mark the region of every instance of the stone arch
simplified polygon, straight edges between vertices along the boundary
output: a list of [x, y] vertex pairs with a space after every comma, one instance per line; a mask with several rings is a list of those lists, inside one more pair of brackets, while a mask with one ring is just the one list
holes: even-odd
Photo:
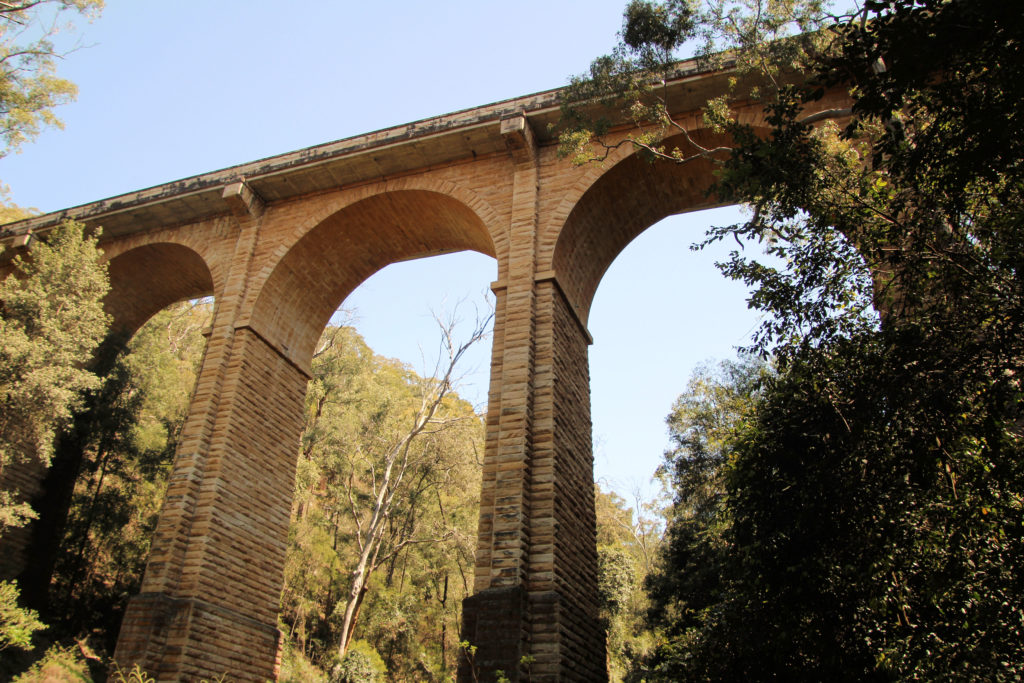
[[368, 192], [325, 215], [320, 215], [312, 227], [300, 226], [297, 230], [301, 235], [276, 262], [261, 286], [247, 325], [301, 367], [307, 367], [322, 329], [347, 295], [372, 274], [394, 262], [465, 250], [473, 250], [497, 258], [495, 241], [488, 227], [497, 224], [494, 213], [483, 203], [467, 197], [458, 198], [446, 192], [399, 183], [389, 183], [383, 191]]
[[[714, 164], [709, 160], [698, 159], [682, 165], [646, 161], [638, 154], [627, 149], [583, 177], [556, 212], [558, 236], [547, 267], [556, 273], [559, 283], [580, 321], [586, 324], [595, 292], [606, 270], [627, 245], [643, 231], [667, 216], [719, 206], [721, 202], [709, 194], [713, 181]], [[728, 144], [729, 136], [698, 128], [690, 134], [698, 143], [709, 148]], [[667, 140], [670, 145], [679, 138]]]
[[167, 306], [179, 301], [212, 295], [215, 291], [214, 276], [205, 259], [192, 248], [178, 243], [154, 242], [123, 250], [108, 259], [108, 267], [111, 289], [104, 301], [104, 309], [112, 317], [111, 332], [131, 336], [152, 316]]

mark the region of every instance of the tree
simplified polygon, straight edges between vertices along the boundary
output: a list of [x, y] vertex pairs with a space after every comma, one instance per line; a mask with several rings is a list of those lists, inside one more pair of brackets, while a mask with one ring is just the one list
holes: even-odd
[[[694, 628], [671, 638], [650, 666], [655, 680], [1013, 680], [1020, 675], [1024, 532], [1019, 525], [1024, 493], [1020, 372], [1024, 371], [1024, 297], [1021, 290], [1022, 144], [1002, 122], [1019, 119], [1024, 24], [1017, 9], [992, 1], [891, 0], [867, 3], [849, 15], [826, 15], [819, 3], [707, 3], [700, 13], [681, 3], [631, 3], [651, 25], [620, 53], [658, 54], [663, 65], [680, 40], [663, 41], [657, 26], [674, 13], [692, 17], [699, 31], [728, 37], [739, 66], [758, 65], [770, 132], [764, 137], [730, 119], [726, 100], [708, 104], [708, 120], [731, 134], [732, 144], [717, 150], [698, 150], [663, 116], [664, 128], [683, 137], [678, 149], [640, 131], [633, 141], [653, 157], [680, 164], [697, 155], [720, 160], [717, 197], [752, 207], [749, 222], [714, 230], [708, 238], [762, 242], [787, 265], [774, 269], [734, 253], [723, 271], [753, 286], [750, 304], [769, 314], [750, 350], [775, 356], [778, 374], [765, 382], [755, 415], [728, 439], [732, 454], [725, 470], [726, 576]], [[848, 87], [853, 107], [840, 113], [815, 108], [825, 87]], [[811, 35], [784, 37], [776, 30], [783, 26], [816, 28]], [[649, 105], [658, 113], [657, 88]]]
[[[340, 640], [338, 647], [339, 657], [345, 657], [370, 577], [376, 569], [409, 544], [418, 541], [411, 533], [416, 525], [410, 515], [404, 524], [394, 525], [392, 508], [400, 491], [411, 490], [413, 502], [429, 484], [431, 476], [443, 469], [444, 448], [431, 448], [431, 442], [443, 438], [445, 430], [474, 417], [450, 411], [449, 395], [453, 390], [458, 363], [470, 346], [484, 338], [490, 321], [489, 317], [476, 325], [466, 342], [458, 343], [453, 339], [454, 322], [441, 325], [444, 356], [439, 358], [434, 376], [423, 380], [418, 388], [419, 405], [392, 415], [378, 413], [373, 437], [377, 442], [370, 452], [369, 485], [371, 496], [361, 503], [349, 490], [349, 508], [356, 530], [355, 537], [359, 550], [358, 558], [351, 572], [351, 583], [342, 612]], [[386, 533], [391, 535], [390, 554], [380, 555]], [[349, 470], [349, 482], [355, 475], [355, 470]]]
[[[16, 275], [5, 278], [0, 293], [3, 338], [5, 403], [0, 431], [0, 466], [36, 452], [44, 461], [49, 459], [54, 429], [66, 421], [81, 391], [96, 381], [82, 369], [105, 332], [106, 321], [99, 303], [107, 290], [105, 267], [100, 265], [95, 238], [84, 238], [82, 225], [67, 222], [52, 232], [47, 240], [34, 242], [28, 260], [16, 256], [11, 265]], [[93, 17], [102, 7], [104, 0], [29, 0], [0, 5], [0, 138], [0, 158], [20, 149], [21, 145], [35, 137], [44, 125], [61, 125], [52, 109], [74, 97], [75, 85], [54, 75], [56, 60], [63, 56], [51, 41], [61, 27], [59, 20], [66, 10]], [[4, 206], [4, 219], [24, 218], [22, 210]], [[28, 404], [40, 402], [35, 410]]]
[[[771, 103], [794, 77], [807, 69], [815, 56], [831, 49], [830, 35], [820, 30], [830, 21], [842, 19], [824, 11], [828, 3], [818, 0], [777, 1], [771, 0], [632, 0], [626, 7], [619, 45], [609, 54], [593, 60], [588, 74], [572, 78], [563, 98], [559, 137], [561, 154], [580, 164], [605, 158], [612, 149], [630, 144], [655, 159], [684, 164], [703, 157], [718, 162], [728, 159], [732, 147], [704, 148], [671, 115], [666, 97], [666, 83], [678, 74], [680, 50], [696, 47], [699, 66], [709, 70], [728, 67], [734, 73], [728, 92], [705, 103], [705, 121], [719, 131], [734, 124], [729, 107], [732, 100], [742, 97]], [[610, 143], [605, 139], [609, 129], [630, 121], [636, 129], [619, 142]], [[811, 120], [842, 116], [850, 112], [823, 110], [804, 117]]]
[[706, 526], [711, 525], [721, 509], [725, 486], [724, 471], [731, 455], [732, 440], [744, 421], [750, 418], [756, 406], [757, 394], [761, 381], [769, 371], [767, 365], [757, 357], [745, 356], [736, 361], [723, 361], [714, 366], [703, 364], [696, 369], [689, 380], [686, 391], [677, 398], [666, 420], [672, 449], [664, 453], [664, 461], [657, 474], [669, 484], [668, 488], [675, 493], [672, 515], [697, 521]]
[[[87, 237], [81, 224], [66, 222], [49, 233], [47, 239], [33, 242], [27, 257], [15, 256], [11, 263], [14, 272], [0, 283], [0, 386], [3, 390], [0, 411], [0, 473], [10, 465], [36, 459], [48, 464], [56, 432], [70, 421], [73, 410], [80, 405], [83, 392], [97, 386], [97, 377], [85, 368], [106, 331], [107, 319], [100, 302], [108, 289], [105, 264], [101, 263], [95, 237]], [[10, 526], [23, 522], [27, 512], [24, 506], [13, 507], [8, 492], [4, 492], [4, 524]]]
[[212, 307], [208, 301], [179, 302], [155, 315], [129, 341], [92, 397], [92, 409], [80, 415], [83, 460], [60, 543], [51, 588], [51, 624], [65, 635], [91, 639], [95, 648], [111, 653], [128, 597], [137, 592], [179, 436], [183, 426], [205, 344], [202, 333], [211, 319]]
[[17, 600], [18, 596], [16, 585], [3, 580], [0, 584], [0, 651], [12, 646], [25, 649], [30, 648], [33, 634], [46, 626], [38, 620], [38, 616], [35, 612], [17, 607]]
[[[104, 4], [103, 0], [17, 0], [0, 4], [0, 158], [19, 151], [24, 144], [36, 138], [43, 128], [51, 126], [61, 128], [63, 124], [54, 112], [55, 108], [73, 101], [78, 93], [75, 84], [56, 75], [58, 61], [77, 48], [59, 49], [54, 42], [60, 32], [70, 26], [65, 19], [76, 14], [91, 19], [98, 15]], [[0, 224], [16, 221], [38, 212], [9, 203], [7, 186], [0, 184]]]
[[677, 634], [699, 626], [704, 608], [714, 603], [728, 572], [726, 557], [732, 523], [726, 497], [726, 474], [735, 455], [734, 442], [744, 423], [755, 416], [761, 384], [770, 373], [767, 364], [754, 357], [746, 356], [736, 361], [723, 361], [714, 366], [701, 364], [692, 374], [686, 390], [676, 400], [666, 420], [672, 448], [666, 451], [657, 475], [674, 497], [666, 512], [666, 538], [657, 559], [657, 567], [649, 574], [646, 586], [652, 602], [650, 614], [653, 623], [671, 633]]
[[63, 27], [63, 19], [67, 13], [77, 13], [90, 18], [96, 16], [103, 7], [103, 0], [23, 0], [0, 5], [0, 137], [4, 141], [0, 148], [0, 157], [19, 150], [24, 143], [36, 137], [44, 126], [62, 126], [53, 109], [73, 100], [77, 91], [74, 84], [55, 75], [57, 61], [67, 54], [55, 47], [54, 38]]
[[644, 624], [644, 616], [650, 604], [642, 587], [653, 568], [653, 563], [662, 539], [662, 520], [654, 503], [642, 501], [637, 493], [635, 503], [632, 508], [625, 499], [613, 492], [607, 492], [595, 484], [595, 504], [597, 529], [599, 614], [605, 625], [607, 643], [609, 680], [620, 682], [636, 661], [650, 654], [654, 641], [653, 632]]
[[[11, 272], [0, 284], [0, 481], [13, 481], [12, 468], [43, 468], [48, 464], [56, 432], [71, 419], [72, 412], [81, 402], [83, 392], [97, 385], [97, 378], [84, 368], [106, 331], [107, 319], [100, 303], [109, 286], [95, 238], [85, 236], [83, 226], [68, 221], [54, 229], [44, 241], [34, 241], [26, 257], [16, 255], [11, 261]], [[3, 583], [0, 605], [3, 616], [3, 645], [28, 646], [32, 632], [42, 627], [35, 612], [17, 607], [18, 592], [13, 584]], [[0, 491], [0, 534], [27, 523], [35, 514], [28, 504], [5, 488]]]
[[[94, 240], [82, 240], [81, 226], [65, 224], [52, 233], [53, 249], [36, 245], [29, 263], [17, 257], [12, 264], [15, 275], [8, 275], [0, 287], [0, 384], [4, 392], [0, 422], [0, 483], [10, 466], [36, 457], [48, 465], [54, 432], [67, 421], [80, 396], [94, 380], [82, 368], [98, 342], [106, 325], [99, 303], [107, 288], [105, 268], [99, 266]], [[59, 53], [51, 42], [59, 27], [57, 18], [65, 9], [93, 15], [102, 7], [102, 0], [31, 0], [0, 5], [0, 159], [36, 136], [44, 125], [61, 125], [52, 108], [74, 99], [75, 85], [54, 75]], [[35, 612], [17, 608], [18, 590], [11, 584], [5, 584], [0, 606], [5, 612], [4, 636], [11, 636], [8, 627], [19, 619], [24, 627], [19, 636], [5, 640], [23, 647], [40, 624]], [[24, 525], [36, 516], [28, 504], [13, 497], [10, 491], [0, 489], [0, 533]], [[34, 212], [8, 203], [6, 187], [0, 186], [0, 224], [20, 219]], [[59, 304], [51, 307], [39, 297], [51, 285]], [[85, 259], [77, 269], [72, 259], [83, 255]], [[53, 366], [44, 364], [53, 351]], [[60, 333], [83, 334], [78, 339]], [[63, 282], [56, 274], [73, 277]], [[72, 288], [77, 284], [83, 287], [77, 294]], [[71, 325], [62, 329], [63, 318]]]
[[381, 654], [392, 677], [441, 679], [455, 666], [460, 600], [469, 594], [479, 502], [471, 493], [479, 489], [482, 424], [474, 409], [454, 393], [457, 365], [466, 348], [482, 338], [486, 321], [475, 328], [466, 344], [455, 343], [451, 324], [443, 325], [440, 359], [432, 377], [422, 377], [397, 361], [376, 357], [351, 326], [327, 328], [315, 357], [307, 398], [307, 418], [300, 451], [295, 508], [286, 568], [283, 616], [298, 651], [329, 670], [346, 656], [339, 653], [339, 644], [363, 641]]

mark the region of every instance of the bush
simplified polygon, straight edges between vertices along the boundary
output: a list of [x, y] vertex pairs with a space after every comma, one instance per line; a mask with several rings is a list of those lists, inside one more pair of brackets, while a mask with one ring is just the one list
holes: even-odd
[[12, 683], [91, 683], [92, 679], [86, 662], [71, 648], [63, 648], [59, 646], [52, 646], [30, 669], [13, 679]]
[[378, 652], [366, 641], [353, 640], [344, 658], [331, 670], [330, 683], [377, 683], [383, 680], [384, 676], [388, 671]]
[[39, 621], [37, 613], [31, 610], [18, 607], [17, 603], [19, 595], [17, 587], [12, 582], [0, 582], [0, 651], [10, 646], [22, 649], [30, 649], [32, 645], [32, 635], [37, 631], [46, 627]]
[[278, 679], [278, 683], [327, 683], [328, 676], [307, 659], [300, 650], [296, 649], [291, 641], [286, 639], [283, 647], [280, 673]]

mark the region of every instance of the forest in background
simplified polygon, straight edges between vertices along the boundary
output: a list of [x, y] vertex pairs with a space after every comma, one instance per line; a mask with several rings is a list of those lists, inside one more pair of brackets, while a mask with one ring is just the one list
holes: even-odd
[[[456, 375], [459, 349], [482, 340], [486, 328], [479, 324], [467, 342], [457, 343], [451, 326], [439, 325], [442, 353], [436, 376], [424, 378], [399, 361], [375, 355], [352, 325], [328, 326], [316, 352], [306, 402], [306, 421], [298, 451], [296, 487], [281, 603], [281, 631], [286, 635], [281, 681], [445, 681], [453, 678], [463, 647], [459, 639], [462, 600], [471, 592], [483, 446], [483, 420], [472, 407], [443, 383]], [[87, 423], [78, 422], [83, 456], [42, 619], [46, 626], [20, 640], [7, 638], [1, 670], [6, 677], [29, 668], [25, 681], [56, 671], [66, 676], [103, 677], [128, 599], [137, 592], [170, 469], [202, 357], [213, 305], [209, 299], [178, 304], [154, 316], [118, 354], [111, 370], [87, 398]], [[639, 517], [623, 498], [595, 487], [598, 511], [602, 607], [609, 626], [612, 667], [623, 675], [632, 656], [650, 650], [652, 637], [641, 628], [647, 603], [642, 584], [657, 551], [662, 526], [652, 505]], [[18, 625], [9, 612], [0, 615], [5, 633], [14, 634]], [[424, 426], [410, 438], [411, 424]]]

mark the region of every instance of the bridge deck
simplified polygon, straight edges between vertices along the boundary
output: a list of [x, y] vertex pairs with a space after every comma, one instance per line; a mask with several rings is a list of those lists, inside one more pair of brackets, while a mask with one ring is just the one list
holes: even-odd
[[[562, 87], [417, 121], [222, 169], [11, 223], [0, 228], [0, 243], [17, 244], [28, 234], [44, 232], [67, 217], [91, 224], [102, 224], [106, 238], [161, 226], [184, 224], [228, 212], [221, 193], [226, 185], [244, 180], [251, 190], [268, 203], [448, 164], [466, 159], [470, 160], [505, 151], [505, 141], [500, 132], [500, 120], [515, 114], [525, 114], [540, 145], [555, 144]], [[720, 79], [702, 73], [694, 59], [679, 64], [678, 77], [669, 84], [669, 105], [675, 111], [692, 110], [704, 102], [712, 90], [721, 89]]]

